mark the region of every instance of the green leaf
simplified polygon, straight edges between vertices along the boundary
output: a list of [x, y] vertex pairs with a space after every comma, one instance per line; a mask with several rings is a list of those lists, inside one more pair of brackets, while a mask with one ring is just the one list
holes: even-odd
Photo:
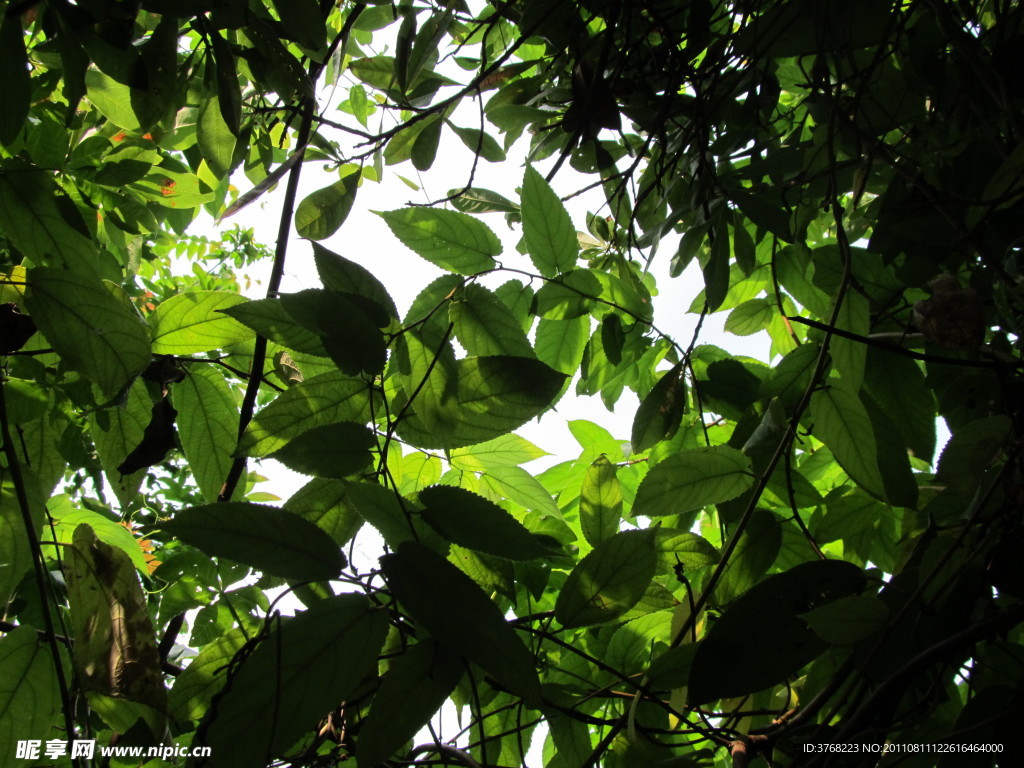
[[887, 606], [880, 598], [871, 595], [842, 597], [800, 615], [819, 638], [832, 645], [852, 645], [882, 629], [886, 626], [889, 610]]
[[394, 595], [417, 623], [442, 645], [477, 665], [505, 686], [522, 697], [529, 707], [539, 707], [541, 699], [541, 690], [533, 657], [505, 619], [500, 609], [463, 573], [436, 553], [419, 543], [408, 541], [400, 545], [397, 552], [380, 558], [381, 566], [386, 580]]
[[460, 658], [432, 639], [427, 638], [410, 647], [392, 664], [384, 678], [365, 719], [361, 725], [356, 746], [356, 756], [360, 766], [378, 765], [394, 755], [412, 739], [440, 708], [452, 692], [464, 672], [465, 664]]
[[168, 705], [171, 715], [180, 721], [198, 720], [209, 710], [214, 696], [223, 688], [229, 676], [232, 661], [247, 643], [246, 633], [236, 628], [205, 646], [175, 680], [168, 698]]
[[111, 77], [96, 69], [90, 68], [85, 72], [85, 81], [87, 88], [87, 97], [104, 116], [114, 124], [128, 131], [139, 131], [141, 126], [140, 120], [132, 106], [133, 89], [119, 83]]
[[449, 306], [449, 318], [453, 324], [456, 337], [469, 355], [479, 356], [494, 355], [505, 355], [532, 358], [536, 356], [518, 321], [506, 305], [489, 290], [477, 284], [470, 284], [454, 297]]
[[715, 603], [719, 605], [728, 604], [751, 588], [768, 570], [778, 557], [782, 542], [782, 527], [772, 512], [760, 508], [754, 510], [730, 557], [714, 596]]
[[343, 478], [367, 468], [372, 460], [370, 449], [376, 446], [375, 436], [366, 426], [349, 421], [315, 427], [301, 434], [273, 453], [269, 455], [296, 472], [320, 477]]
[[[839, 598], [851, 595], [861, 590], [865, 581], [863, 572], [851, 563], [837, 560], [819, 560], [800, 564], [785, 572], [768, 577], [751, 589], [727, 609], [699, 644], [692, 662], [688, 691], [688, 704], [699, 705], [721, 699], [747, 695], [780, 683], [818, 656], [826, 647], [800, 616]], [[750, 628], [771, 626], [771, 632], [754, 632]]]
[[224, 347], [253, 338], [253, 331], [231, 317], [220, 314], [222, 310], [245, 303], [246, 299], [240, 295], [222, 291], [200, 291], [174, 295], [161, 303], [150, 317], [152, 329], [154, 354], [187, 355], [201, 353]]
[[371, 418], [370, 395], [366, 382], [337, 372], [328, 372], [308, 379], [282, 393], [255, 415], [239, 442], [235, 455], [264, 456], [282, 447], [293, 438], [315, 427], [344, 421], [367, 422]]
[[97, 248], [75, 208], [68, 209], [68, 200], [59, 189], [49, 173], [36, 169], [16, 159], [0, 159], [0, 228], [14, 245], [37, 264], [62, 267], [96, 277], [101, 277]]
[[[0, 573], [0, 599], [7, 600], [13, 597], [24, 575], [32, 565], [34, 556], [20, 508], [13, 483], [7, 480], [6, 470], [0, 477], [0, 562], [5, 563]], [[33, 514], [36, 535], [39, 536], [43, 521], [40, 508], [40, 514]]]
[[217, 504], [193, 507], [178, 511], [172, 520], [161, 523], [161, 529], [212, 556], [228, 558], [267, 573], [298, 581], [312, 581], [335, 578], [347, 562], [339, 548], [323, 530], [292, 513], [279, 508], [243, 502], [225, 502]]
[[656, 549], [659, 561], [659, 569], [665, 572], [671, 572], [680, 564], [686, 569], [697, 569], [716, 564], [721, 560], [717, 549], [705, 539], [692, 532], [669, 528], [659, 527], [656, 531]]
[[530, 258], [541, 274], [548, 277], [572, 270], [576, 263], [579, 251], [578, 240], [567, 211], [555, 192], [537, 170], [532, 165], [527, 167], [523, 183], [522, 196], [523, 235]]
[[210, 708], [199, 730], [213, 754], [228, 754], [233, 765], [263, 765], [284, 754], [329, 711], [350, 696], [366, 676], [376, 672], [377, 657], [388, 630], [387, 612], [373, 605], [362, 595], [346, 594], [325, 599], [276, 628], [240, 665], [214, 707]]
[[[277, 299], [270, 298], [250, 301], [225, 308], [222, 312], [270, 340], [295, 351], [324, 357], [328, 356], [322, 341], [310, 327], [315, 327], [314, 311], [320, 295], [316, 288], [294, 294], [287, 294]], [[296, 315], [309, 315], [309, 322], [302, 322]]]
[[149, 333], [145, 324], [127, 301], [113, 292], [121, 290], [109, 287], [101, 282], [66, 270], [38, 267], [29, 271], [29, 291], [26, 297], [26, 303], [37, 326], [68, 367], [79, 372], [94, 382], [106, 397], [112, 397], [148, 366], [151, 356]]
[[348, 294], [368, 300], [385, 311], [389, 318], [399, 318], [396, 305], [384, 285], [366, 268], [335, 253], [314, 242], [313, 249], [318, 275], [326, 288], [341, 294]]
[[[565, 377], [542, 363], [529, 358], [502, 356], [466, 358], [457, 362], [457, 393], [450, 403], [445, 419], [433, 423], [429, 432], [408, 421], [400, 423], [399, 430], [420, 448], [456, 448], [490, 440], [517, 428], [546, 409], [560, 390]], [[416, 399], [413, 403], [414, 410], [418, 407]]]
[[21, 18], [20, 14], [6, 14], [0, 26], [0, 76], [4, 84], [4, 109], [0, 111], [0, 143], [10, 145], [18, 136], [28, 115], [32, 96], [32, 86]]
[[527, 471], [517, 466], [496, 466], [488, 469], [480, 478], [481, 484], [488, 487], [496, 493], [527, 509], [540, 511], [556, 516], [560, 516], [557, 505], [543, 485]]
[[474, 472], [502, 466], [516, 466], [550, 454], [516, 434], [505, 434], [494, 439], [471, 446], [454, 449], [450, 452], [449, 458], [452, 466], [457, 469]]
[[601, 542], [614, 536], [618, 531], [622, 513], [622, 493], [615, 466], [602, 454], [589, 467], [582, 486], [580, 497], [580, 523], [584, 537], [591, 545], [596, 546]]
[[327, 478], [314, 478], [291, 496], [283, 505], [285, 509], [315, 524], [330, 535], [336, 544], [341, 547], [348, 543], [362, 526], [364, 520], [349, 497], [347, 485], [339, 480]]
[[195, 363], [190, 366], [184, 379], [173, 387], [172, 397], [178, 412], [177, 425], [182, 447], [197, 484], [205, 499], [211, 503], [216, 501], [230, 469], [238, 431], [238, 407], [224, 376], [211, 365]]
[[431, 263], [456, 273], [470, 275], [491, 269], [495, 266], [494, 257], [502, 252], [501, 242], [490, 228], [466, 214], [430, 208], [406, 208], [388, 212], [379, 212], [395, 235], [406, 246]]
[[634, 417], [631, 435], [631, 442], [634, 453], [639, 453], [650, 448], [662, 440], [669, 439], [674, 436], [678, 429], [686, 409], [685, 364], [680, 362], [664, 373], [642, 401]]
[[89, 416], [90, 434], [107, 479], [121, 504], [126, 504], [134, 498], [146, 473], [145, 468], [126, 476], [121, 474], [117, 469], [142, 440], [146, 427], [150, 423], [153, 405], [143, 380], [137, 378], [128, 390], [124, 405], [97, 410]]
[[566, 320], [540, 319], [537, 325], [535, 347], [537, 357], [552, 368], [569, 376], [574, 375], [581, 363], [590, 333], [590, 318], [582, 316]]
[[278, 396], [258, 412], [239, 441], [235, 455], [264, 456], [278, 449], [295, 437], [317, 426], [345, 421], [365, 422], [370, 420], [370, 392], [365, 381], [345, 375], [339, 371], [329, 371], [299, 382]]
[[456, 210], [469, 214], [478, 214], [494, 212], [511, 213], [519, 211], [520, 205], [497, 193], [487, 189], [475, 187], [470, 187], [463, 190], [449, 190], [447, 195], [458, 195], [450, 202]]
[[220, 180], [229, 174], [232, 167], [235, 152], [236, 138], [231, 127], [224, 118], [225, 110], [218, 97], [208, 96], [201, 101], [197, 123], [197, 142], [201, 153], [214, 176]]
[[318, 51], [325, 47], [327, 42], [325, 21], [317, 0], [273, 0], [274, 7], [278, 14], [286, 37], [313, 51]]
[[295, 227], [299, 236], [313, 240], [322, 240], [334, 234], [342, 225], [350, 213], [358, 188], [360, 173], [356, 171], [348, 174], [340, 180], [309, 195], [300, 202], [295, 213]]
[[900, 435], [902, 444], [908, 447], [916, 457], [928, 463], [932, 462], [936, 441], [935, 397], [925, 380], [925, 376], [918, 363], [904, 356], [871, 347], [867, 354], [864, 382], [866, 390], [876, 401], [891, 425]]
[[885, 488], [878, 464], [875, 437], [867, 411], [855, 392], [841, 379], [829, 378], [828, 385], [812, 394], [810, 412], [814, 435], [830, 449], [842, 468], [866, 491], [877, 498], [885, 500]]
[[775, 308], [771, 301], [765, 298], [754, 298], [741, 303], [731, 311], [724, 325], [724, 329], [736, 335], [744, 336], [753, 334], [766, 329], [773, 316]]
[[[506, 158], [505, 152], [494, 137], [477, 129], [463, 128], [452, 126], [453, 130], [467, 148], [489, 162], [503, 162]], [[482, 210], [464, 211], [470, 213], [480, 213]], [[461, 207], [455, 206], [460, 210], [466, 210]]]
[[654, 529], [620, 532], [598, 544], [569, 574], [555, 604], [555, 617], [565, 627], [587, 626], [616, 619], [635, 605], [644, 594], [654, 575], [657, 562], [654, 546]]
[[540, 317], [550, 319], [569, 319], [588, 314], [592, 310], [596, 298], [600, 296], [602, 289], [601, 281], [596, 273], [588, 269], [576, 269], [559, 276], [555, 279], [545, 283], [537, 292], [533, 302], [532, 311]]
[[506, 511], [484, 498], [464, 489], [449, 486], [437, 485], [422, 490], [418, 497], [425, 508], [420, 513], [427, 522], [449, 541], [464, 547], [511, 560], [526, 560], [543, 557], [549, 553], [530, 532]]
[[[858, 391], [864, 378], [868, 344], [839, 336], [835, 336], [831, 339], [829, 348], [835, 368], [852, 391]], [[836, 327], [866, 337], [870, 332], [870, 309], [867, 298], [862, 294], [848, 290], [840, 307], [836, 322]]]
[[8, 756], [17, 754], [17, 742], [32, 733], [32, 738], [45, 739], [51, 732], [51, 727], [60, 710], [61, 702], [53, 658], [48, 647], [31, 626], [24, 625], [16, 627], [0, 638], [0, 713], [0, 747]]
[[725, 445], [707, 447], [681, 451], [668, 457], [653, 467], [640, 484], [632, 512], [650, 517], [683, 514], [697, 510], [709, 504], [716, 504], [736, 498], [750, 487], [753, 482], [748, 458], [738, 450]]

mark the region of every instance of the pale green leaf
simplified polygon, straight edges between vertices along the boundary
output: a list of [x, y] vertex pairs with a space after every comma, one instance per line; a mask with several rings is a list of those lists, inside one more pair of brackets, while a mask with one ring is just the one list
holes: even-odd
[[707, 505], [725, 502], [738, 496], [750, 487], [753, 481], [748, 458], [738, 450], [725, 445], [707, 447], [681, 451], [668, 457], [653, 467], [640, 484], [632, 512], [650, 517], [682, 514], [697, 510]]
[[200, 291], [174, 295], [159, 305], [149, 319], [153, 329], [153, 354], [184, 355], [197, 354], [224, 347], [253, 338], [254, 332], [233, 318], [222, 314], [221, 310], [244, 303], [246, 299], [240, 295], [222, 291]]
[[530, 258], [543, 276], [552, 277], [559, 273], [568, 272], [575, 266], [579, 251], [577, 236], [565, 207], [543, 176], [532, 165], [527, 167], [523, 184], [522, 204], [523, 233]]
[[494, 257], [502, 252], [501, 244], [496, 235], [486, 225], [463, 213], [429, 208], [406, 208], [393, 211], [380, 213], [392, 231], [406, 246], [431, 263], [456, 273], [469, 275], [488, 270], [495, 266]]

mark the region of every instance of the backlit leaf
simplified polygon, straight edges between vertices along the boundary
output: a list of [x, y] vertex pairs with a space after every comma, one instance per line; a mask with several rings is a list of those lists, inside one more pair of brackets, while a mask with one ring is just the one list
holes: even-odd
[[253, 331], [231, 317], [226, 316], [219, 311], [244, 303], [245, 299], [241, 295], [220, 291], [202, 291], [175, 295], [160, 304], [149, 319], [153, 329], [153, 354], [190, 355], [225, 347], [252, 338]]
[[584, 626], [614, 620], [634, 606], [644, 594], [654, 575], [657, 562], [654, 546], [654, 530], [620, 532], [598, 544], [571, 572], [558, 596], [555, 606], [555, 616], [562, 625], [568, 627]]
[[567, 272], [575, 266], [579, 250], [575, 229], [563, 204], [547, 182], [533, 166], [527, 166], [523, 184], [522, 203], [523, 233], [530, 258], [542, 275], [552, 277], [559, 273]]
[[300, 202], [295, 214], [295, 226], [299, 236], [315, 240], [322, 240], [334, 234], [343, 224], [352, 208], [358, 187], [360, 173], [356, 171], [350, 173], [340, 180], [309, 195]]
[[65, 270], [38, 267], [29, 272], [30, 292], [25, 300], [37, 326], [67, 365], [93, 381], [107, 397], [112, 397], [148, 366], [151, 358], [149, 331], [141, 318], [103, 283]]
[[748, 458], [739, 451], [729, 446], [720, 445], [681, 451], [668, 457], [653, 467], [640, 484], [632, 513], [650, 516], [661, 516], [688, 513], [707, 505], [728, 501], [743, 493], [753, 482]]
[[495, 264], [493, 257], [499, 255], [502, 249], [499, 239], [486, 225], [463, 213], [429, 208], [406, 208], [393, 211], [380, 213], [394, 234], [409, 248], [428, 261], [447, 270], [461, 274], [473, 274], [493, 268]]

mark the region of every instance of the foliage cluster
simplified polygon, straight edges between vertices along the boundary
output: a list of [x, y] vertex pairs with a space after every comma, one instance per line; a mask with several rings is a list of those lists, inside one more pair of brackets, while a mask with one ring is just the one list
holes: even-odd
[[[12, 0], [0, 4], [0, 146], [0, 441], [0, 760], [25, 738], [211, 746], [213, 766], [523, 765], [535, 736], [547, 766], [1019, 766], [1013, 714], [1024, 710], [1024, 620], [1020, 221], [1024, 215], [1024, 24], [1015, 0], [647, 0], [420, 1], [244, 0]], [[493, 164], [518, 143], [529, 155], [516, 195], [466, 185], [433, 205], [380, 212], [398, 242], [443, 270], [402, 315], [379, 276], [321, 244], [342, 227], [362, 188], [406, 167], [428, 174], [448, 134]], [[693, 314], [724, 313], [731, 334], [771, 336], [771, 364], [737, 356], [709, 343], [664, 335], [652, 310], [652, 258], [704, 279]], [[534, 475], [523, 466], [544, 453], [514, 431], [573, 390], [613, 408], [627, 389], [641, 398], [628, 440], [585, 420], [571, 423], [581, 454]], [[238, 227], [216, 242], [187, 234], [199, 214], [226, 217], [280, 185], [284, 209], [273, 254]], [[607, 203], [579, 231], [552, 184], [566, 166], [591, 176]], [[291, 231], [311, 241], [322, 288], [279, 293]], [[270, 456], [311, 478], [291, 499], [268, 505], [250, 463]], [[266, 299], [244, 299], [237, 275], [265, 255], [274, 260]], [[445, 701], [459, 713], [464, 730], [412, 741]], [[299, 201], [298, 178], [311, 161], [329, 166], [330, 183]], [[522, 234], [517, 252], [506, 253], [484, 217], [501, 215]], [[384, 538], [384, 552], [368, 565], [353, 557], [355, 541], [370, 528]], [[282, 618], [267, 592], [284, 586], [305, 608]], [[173, 276], [173, 255], [194, 260], [189, 278]], [[953, 434], [938, 453], [936, 421]], [[341, 93], [340, 111], [327, 112], [327, 93]], [[66, 756], [41, 764], [89, 764]]]

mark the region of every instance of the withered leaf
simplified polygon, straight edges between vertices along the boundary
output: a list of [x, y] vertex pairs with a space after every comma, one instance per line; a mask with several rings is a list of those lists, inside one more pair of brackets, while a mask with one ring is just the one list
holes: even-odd
[[75, 529], [66, 564], [74, 641], [73, 654], [78, 681], [86, 691], [146, 705], [162, 713], [166, 710], [166, 692], [163, 682], [155, 632], [147, 610], [147, 602], [133, 564], [125, 552], [100, 540], [89, 525], [82, 523]]

